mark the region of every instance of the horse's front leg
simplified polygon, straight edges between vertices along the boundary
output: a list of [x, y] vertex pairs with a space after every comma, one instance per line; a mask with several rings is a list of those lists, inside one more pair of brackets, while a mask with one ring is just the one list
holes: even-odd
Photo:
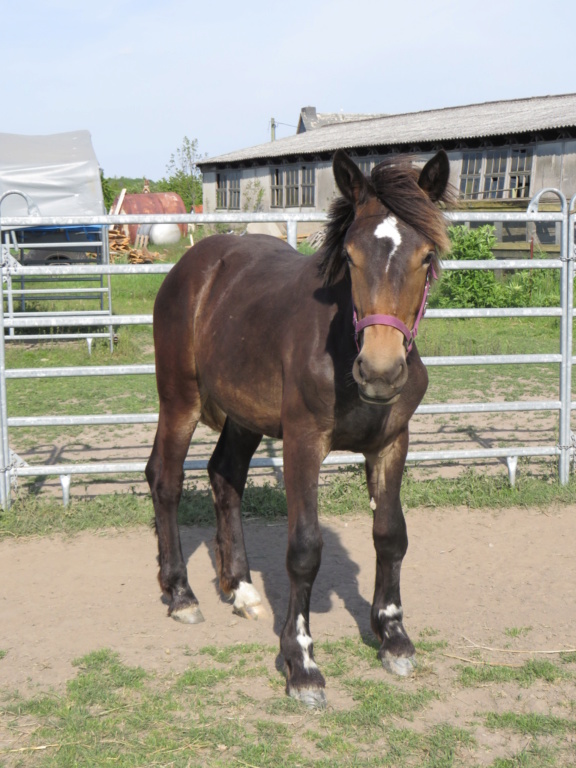
[[318, 477], [324, 454], [321, 438], [311, 436], [306, 430], [297, 434], [284, 434], [284, 473], [288, 510], [288, 542], [286, 563], [290, 582], [290, 594], [287, 618], [281, 637], [281, 649], [284, 659], [287, 678], [286, 693], [312, 708], [322, 708], [326, 706], [325, 681], [315, 662], [309, 620], [311, 590], [321, 563], [322, 540], [317, 513]]
[[406, 428], [380, 455], [366, 455], [366, 473], [371, 506], [374, 512], [373, 537], [376, 554], [376, 569], [375, 588], [371, 616], [371, 627], [381, 643], [378, 655], [385, 669], [393, 673], [404, 676], [410, 675], [415, 665], [415, 649], [403, 626], [403, 612], [400, 594], [400, 578], [401, 566], [408, 544], [406, 525], [400, 501], [400, 488], [408, 446], [408, 431]]

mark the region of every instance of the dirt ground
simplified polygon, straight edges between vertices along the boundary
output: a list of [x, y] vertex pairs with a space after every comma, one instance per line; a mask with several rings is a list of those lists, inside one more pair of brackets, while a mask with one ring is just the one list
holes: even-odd
[[[0, 687], [25, 693], [48, 687], [59, 689], [77, 673], [71, 661], [98, 648], [117, 650], [124, 662], [151, 670], [183, 670], [190, 664], [190, 652], [210, 644], [259, 643], [277, 645], [287, 605], [287, 578], [284, 565], [285, 524], [247, 523], [246, 535], [254, 582], [263, 597], [268, 616], [256, 623], [234, 616], [230, 605], [221, 598], [216, 587], [211, 528], [183, 529], [183, 543], [191, 583], [201, 603], [206, 622], [192, 627], [167, 619], [156, 577], [156, 540], [151, 530], [88, 533], [72, 537], [0, 541], [0, 650], [7, 652], [0, 662]], [[491, 512], [462, 509], [411, 510], [407, 516], [411, 544], [404, 562], [402, 588], [406, 628], [414, 639], [425, 629], [434, 629], [448, 644], [446, 654], [469, 657], [471, 643], [503, 648], [506, 630], [522, 628], [527, 632], [510, 646], [539, 652], [576, 648], [576, 508], [538, 510], [510, 509]], [[322, 567], [313, 591], [311, 627], [315, 640], [338, 639], [369, 631], [369, 607], [373, 590], [374, 562], [369, 516], [322, 520], [324, 547]], [[511, 657], [491, 652], [491, 662]]]

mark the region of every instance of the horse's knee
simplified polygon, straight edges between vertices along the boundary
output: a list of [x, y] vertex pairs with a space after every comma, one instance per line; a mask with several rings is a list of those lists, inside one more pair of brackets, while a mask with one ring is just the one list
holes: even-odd
[[373, 530], [373, 540], [376, 553], [378, 557], [387, 560], [402, 559], [406, 553], [408, 546], [408, 538], [406, 525], [403, 517], [401, 523], [393, 526], [381, 527], [375, 526]]
[[145, 474], [148, 484], [151, 490], [155, 485], [156, 479], [159, 475], [160, 465], [160, 460], [155, 448], [154, 448], [149, 458], [145, 468]]
[[287, 557], [287, 566], [289, 574], [294, 578], [314, 578], [320, 566], [322, 549], [323, 545], [321, 533], [317, 526], [311, 529], [298, 530], [289, 539]]

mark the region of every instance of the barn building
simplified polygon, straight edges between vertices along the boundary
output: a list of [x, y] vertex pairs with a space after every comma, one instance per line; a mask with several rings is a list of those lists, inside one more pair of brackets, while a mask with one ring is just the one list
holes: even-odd
[[[331, 169], [331, 160], [335, 149], [345, 148], [366, 174], [390, 153], [411, 153], [425, 161], [441, 147], [448, 151], [451, 167], [451, 181], [458, 188], [463, 205], [473, 208], [495, 206], [523, 210], [532, 195], [544, 187], [559, 188], [569, 199], [576, 191], [576, 93], [485, 103], [402, 114], [353, 115], [317, 113], [313, 106], [301, 109], [296, 135], [201, 161], [205, 212], [231, 211], [298, 212], [326, 211], [336, 192]], [[500, 234], [501, 241], [526, 242], [530, 233], [512, 230]], [[543, 244], [554, 245], [558, 234], [543, 228], [539, 234]]]

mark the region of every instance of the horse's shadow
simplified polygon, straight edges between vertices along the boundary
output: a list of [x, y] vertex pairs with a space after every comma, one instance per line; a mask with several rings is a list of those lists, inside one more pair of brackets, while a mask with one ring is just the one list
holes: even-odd
[[[322, 564], [314, 585], [311, 602], [311, 621], [313, 633], [313, 613], [326, 613], [333, 609], [333, 596], [342, 601], [344, 608], [354, 620], [362, 637], [370, 634], [370, 604], [360, 592], [358, 583], [359, 567], [350, 557], [337, 532], [327, 525], [321, 525], [323, 543]], [[288, 611], [289, 581], [286, 569], [287, 524], [285, 519], [271, 524], [261, 523], [249, 523], [244, 525], [246, 547], [252, 573], [260, 573], [266, 597], [272, 611], [274, 632], [280, 637]], [[219, 592], [214, 547], [214, 528], [186, 527], [181, 530], [181, 535], [184, 559], [187, 563], [199, 546], [206, 545], [213, 565], [215, 590]], [[367, 542], [367, 556], [373, 556], [372, 542]], [[190, 582], [194, 590], [194, 572], [189, 570]]]

